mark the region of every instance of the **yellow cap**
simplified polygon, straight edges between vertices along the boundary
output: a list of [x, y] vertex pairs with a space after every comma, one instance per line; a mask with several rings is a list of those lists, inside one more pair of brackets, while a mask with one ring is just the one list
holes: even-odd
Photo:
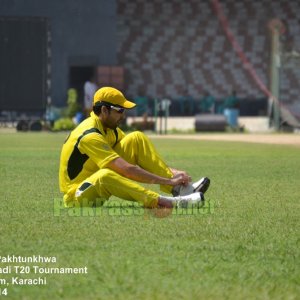
[[103, 87], [99, 89], [98, 89], [94, 95], [94, 106], [100, 104], [101, 104], [101, 102], [109, 103], [115, 105], [117, 105], [121, 107], [129, 109], [134, 107], [137, 105], [136, 104], [126, 99], [122, 92], [112, 87]]

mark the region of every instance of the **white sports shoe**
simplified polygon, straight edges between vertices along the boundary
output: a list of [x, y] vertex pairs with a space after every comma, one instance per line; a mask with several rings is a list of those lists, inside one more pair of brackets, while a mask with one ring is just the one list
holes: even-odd
[[183, 196], [178, 196], [173, 198], [178, 198], [180, 199], [176, 200], [176, 206], [177, 208], [181, 208], [196, 207], [194, 206], [200, 207], [204, 205], [205, 198], [202, 192], [198, 192]]
[[207, 190], [209, 187], [210, 183], [210, 179], [208, 177], [204, 177], [202, 178], [196, 182], [195, 181], [192, 185], [194, 189], [194, 192], [202, 192], [204, 194]]
[[210, 183], [210, 179], [206, 177], [204, 177], [195, 182], [186, 186], [180, 185], [174, 187], [172, 191], [173, 196], [182, 196], [191, 194], [197, 192], [205, 193], [209, 187]]

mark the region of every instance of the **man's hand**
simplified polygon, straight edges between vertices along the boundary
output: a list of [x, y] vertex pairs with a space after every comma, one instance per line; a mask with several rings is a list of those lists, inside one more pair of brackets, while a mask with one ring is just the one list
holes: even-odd
[[170, 185], [174, 186], [178, 185], [182, 185], [186, 186], [191, 180], [191, 178], [186, 172], [182, 171], [178, 171], [174, 176], [174, 177], [170, 179]]
[[173, 178], [177, 178], [180, 174], [182, 176], [181, 178], [183, 179], [181, 183], [178, 184], [182, 185], [186, 185], [190, 182], [191, 182], [192, 179], [186, 171], [179, 170], [172, 168], [170, 168], [170, 169], [174, 176]]

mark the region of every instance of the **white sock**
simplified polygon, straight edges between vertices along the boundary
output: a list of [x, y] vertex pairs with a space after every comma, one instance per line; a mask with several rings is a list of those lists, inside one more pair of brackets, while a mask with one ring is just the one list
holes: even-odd
[[198, 192], [197, 193], [193, 193], [185, 196], [175, 196], [177, 197], [164, 196], [160, 195], [160, 199], [176, 203], [176, 202], [185, 201], [189, 202], [190, 203], [196, 203], [201, 201], [204, 200], [203, 194]]

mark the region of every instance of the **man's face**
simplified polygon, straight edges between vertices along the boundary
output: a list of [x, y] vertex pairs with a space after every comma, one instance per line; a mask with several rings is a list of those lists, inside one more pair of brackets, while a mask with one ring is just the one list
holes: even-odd
[[112, 109], [108, 109], [106, 108], [103, 112], [101, 118], [102, 123], [104, 127], [112, 129], [114, 129], [118, 127], [124, 118], [125, 116], [125, 112], [119, 112], [111, 108]]

